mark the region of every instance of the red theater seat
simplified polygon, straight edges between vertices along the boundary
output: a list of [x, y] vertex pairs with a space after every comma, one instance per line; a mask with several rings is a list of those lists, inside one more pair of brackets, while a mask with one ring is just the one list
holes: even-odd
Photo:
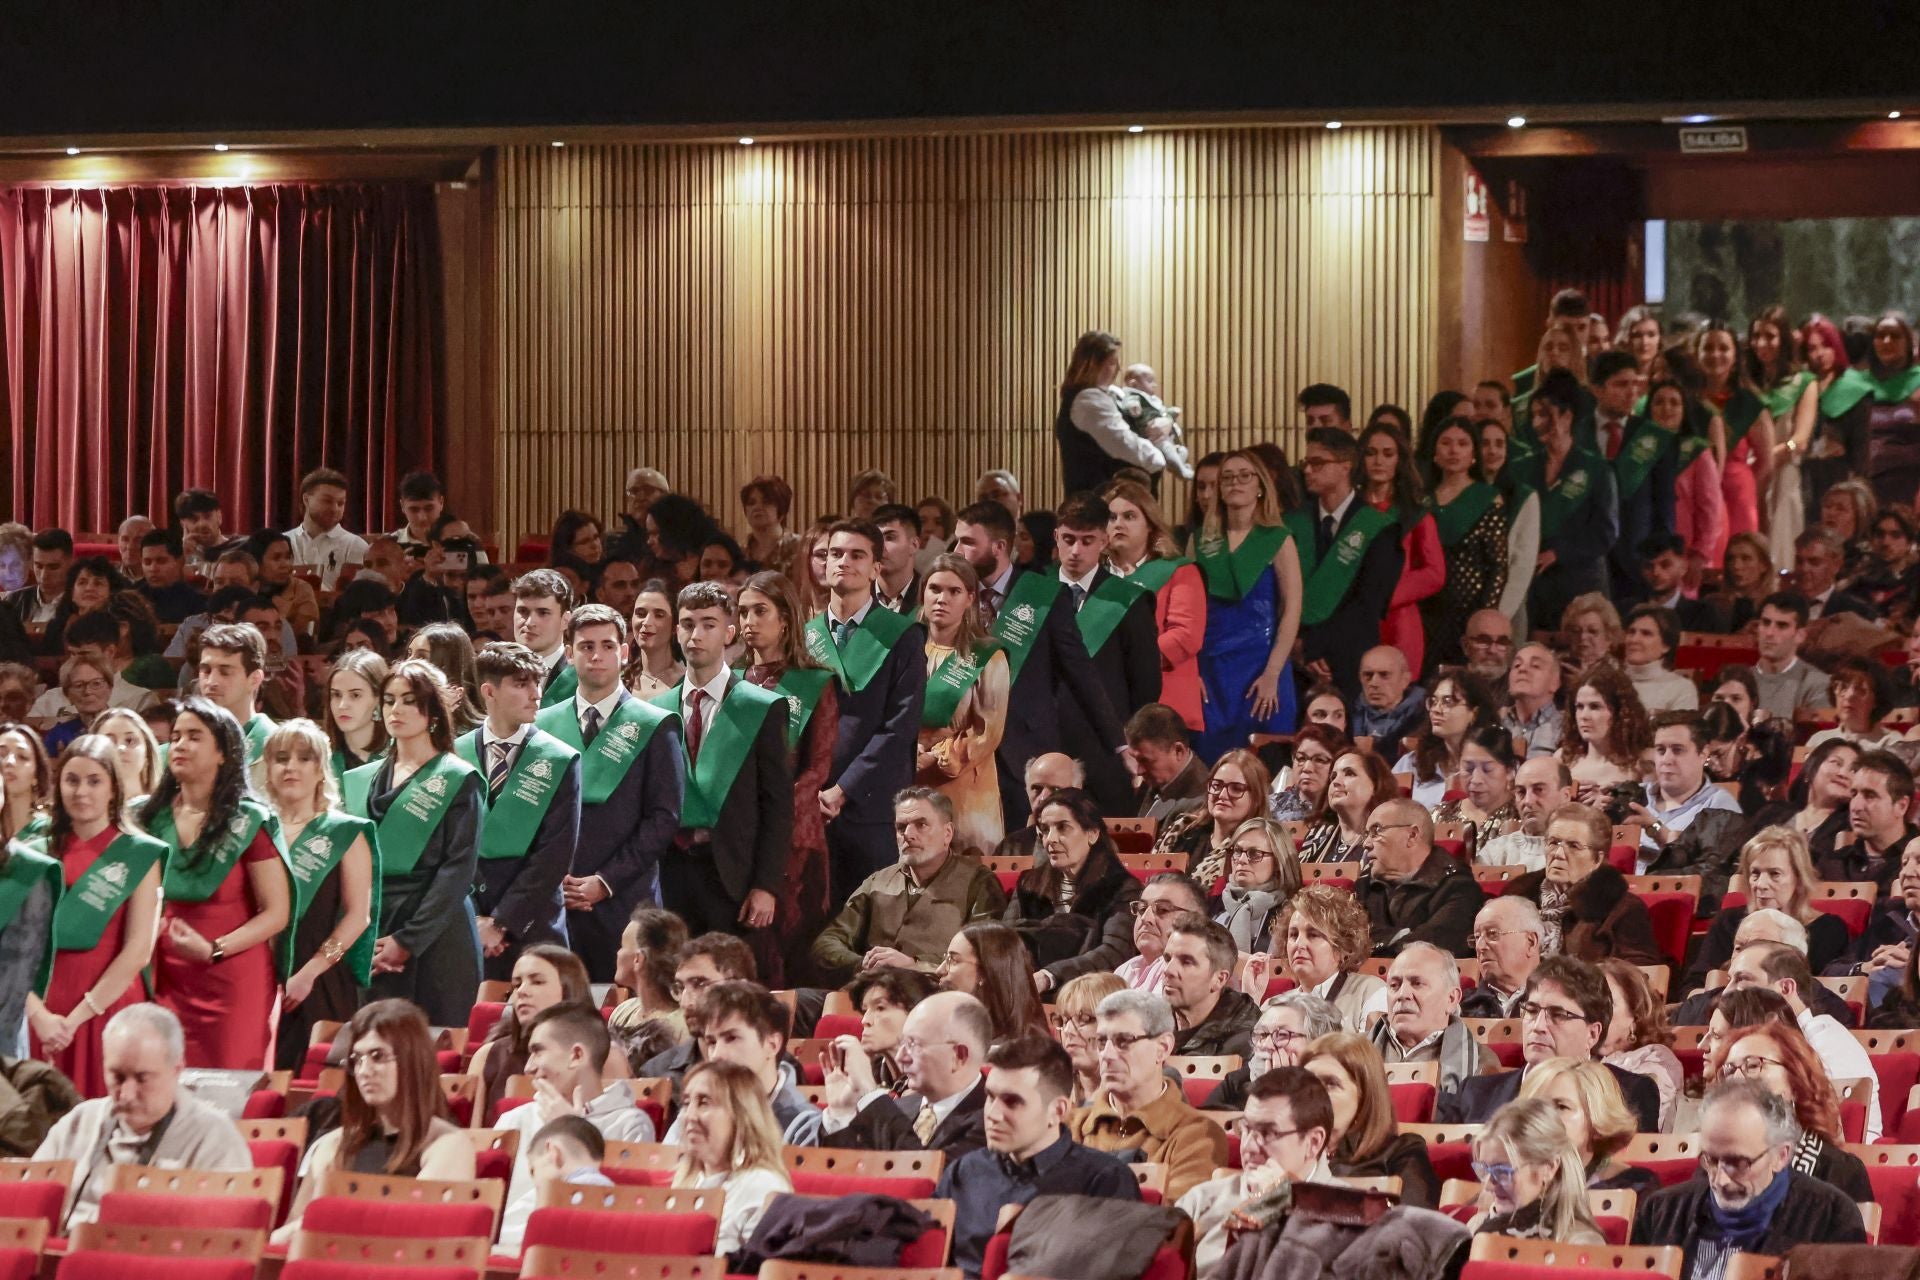
[[171, 1227], [201, 1229], [272, 1230], [275, 1206], [258, 1196], [208, 1195], [108, 1191], [100, 1197], [98, 1222], [109, 1225]]
[[924, 1199], [934, 1197], [935, 1179], [922, 1176], [857, 1175], [828, 1173], [792, 1168], [789, 1172], [794, 1192], [807, 1195], [836, 1196], [852, 1194], [872, 1194], [893, 1196], [902, 1199]]
[[1389, 1084], [1389, 1088], [1395, 1117], [1401, 1123], [1425, 1124], [1432, 1120], [1437, 1091], [1434, 1085], [1422, 1082]]
[[595, 1252], [678, 1256], [713, 1254], [719, 1221], [711, 1215], [699, 1213], [606, 1212], [568, 1208], [538, 1208], [529, 1217], [524, 1246], [549, 1245]]
[[[255, 1280], [256, 1264], [248, 1259], [152, 1256], [106, 1252], [88, 1252], [69, 1255], [60, 1261], [57, 1274], [60, 1280], [125, 1280], [135, 1275], [141, 1280]], [[408, 1273], [407, 1280], [436, 1280], [413, 1271]], [[283, 1280], [303, 1280], [289, 1269], [283, 1275]], [[355, 1272], [352, 1280], [373, 1280], [363, 1273]], [[309, 1273], [304, 1280], [325, 1280], [317, 1273]], [[472, 1280], [471, 1273], [456, 1273], [459, 1280]]]
[[303, 1214], [302, 1229], [315, 1234], [392, 1238], [490, 1239], [494, 1233], [494, 1210], [485, 1203], [380, 1202], [327, 1195], [310, 1201]]
[[281, 1280], [475, 1280], [474, 1268], [455, 1266], [375, 1265], [331, 1260], [301, 1260], [288, 1263], [281, 1273]]
[[1684, 966], [1697, 901], [1694, 894], [1674, 891], [1637, 893], [1648, 908], [1656, 941], [1662, 952], [1677, 966]]
[[859, 1037], [863, 1030], [863, 1018], [857, 1014], [823, 1014], [818, 1021], [813, 1034], [813, 1038], [828, 1039], [843, 1035]]

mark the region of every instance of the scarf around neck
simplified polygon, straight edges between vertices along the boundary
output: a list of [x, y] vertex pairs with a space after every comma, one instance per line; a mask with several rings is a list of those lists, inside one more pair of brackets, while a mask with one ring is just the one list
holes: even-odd
[[1729, 1247], [1750, 1252], [1766, 1235], [1772, 1219], [1785, 1200], [1791, 1182], [1792, 1168], [1783, 1165], [1767, 1188], [1741, 1208], [1733, 1210], [1724, 1209], [1710, 1187], [1706, 1200], [1713, 1234]]
[[1275, 892], [1257, 889], [1241, 890], [1227, 884], [1221, 891], [1222, 918], [1220, 922], [1228, 929], [1242, 952], [1250, 952], [1256, 949], [1257, 935], [1263, 928], [1281, 897]]

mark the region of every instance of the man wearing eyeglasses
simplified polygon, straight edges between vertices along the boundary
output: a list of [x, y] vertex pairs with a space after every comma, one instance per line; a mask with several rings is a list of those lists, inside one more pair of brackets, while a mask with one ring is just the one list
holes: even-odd
[[1203, 1111], [1241, 1111], [1246, 1107], [1252, 1083], [1275, 1068], [1297, 1066], [1303, 1049], [1318, 1037], [1346, 1029], [1342, 1015], [1330, 1001], [1295, 988], [1266, 1001], [1251, 1036], [1251, 1054], [1243, 1065], [1228, 1073], [1202, 1103]]
[[[682, 946], [678, 955], [670, 993], [690, 1026], [699, 1022], [707, 992], [724, 981], [756, 981], [758, 969], [749, 945], [737, 936], [716, 932], [697, 936]], [[643, 1077], [664, 1077], [672, 1080], [676, 1097], [686, 1070], [700, 1059], [699, 1037], [690, 1034], [684, 1041], [646, 1060], [638, 1074]]]
[[1858, 1207], [1841, 1189], [1793, 1169], [1790, 1159], [1802, 1136], [1791, 1102], [1759, 1082], [1742, 1079], [1717, 1083], [1706, 1095], [1700, 1120], [1701, 1177], [1654, 1192], [1641, 1201], [1631, 1236], [1633, 1246], [1677, 1246], [1683, 1249], [1682, 1280], [1721, 1280], [1735, 1251], [1779, 1257], [1798, 1244], [1866, 1243], [1866, 1235]]
[[1074, 1141], [1132, 1162], [1158, 1163], [1166, 1167], [1166, 1198], [1175, 1200], [1210, 1177], [1213, 1169], [1226, 1164], [1229, 1148], [1225, 1130], [1187, 1102], [1182, 1088], [1168, 1079], [1163, 1068], [1174, 1046], [1174, 1015], [1165, 998], [1147, 992], [1117, 991], [1103, 998], [1096, 1010], [1096, 1043], [1100, 1073], [1098, 1093], [1071, 1117], [1070, 1131]]
[[1425, 808], [1409, 800], [1392, 800], [1379, 805], [1368, 820], [1363, 841], [1370, 865], [1355, 884], [1354, 893], [1370, 917], [1374, 956], [1393, 956], [1411, 942], [1429, 942], [1461, 957], [1470, 953], [1469, 933], [1486, 896], [1466, 866], [1433, 846], [1433, 821]]
[[1121, 964], [1115, 972], [1131, 989], [1160, 992], [1167, 965], [1165, 953], [1169, 925], [1173, 920], [1190, 913], [1206, 914], [1207, 893], [1199, 883], [1183, 873], [1163, 872], [1153, 876], [1145, 886], [1140, 897], [1128, 905], [1133, 917], [1133, 940], [1137, 953]]
[[1323, 1085], [1308, 1070], [1290, 1065], [1263, 1073], [1252, 1085], [1240, 1123], [1241, 1168], [1192, 1188], [1175, 1206], [1194, 1222], [1196, 1277], [1207, 1280], [1216, 1273], [1229, 1244], [1228, 1222], [1243, 1203], [1264, 1195], [1283, 1183], [1304, 1182], [1338, 1183], [1328, 1164], [1326, 1152], [1333, 1125], [1332, 1104]]
[[1353, 470], [1359, 447], [1351, 433], [1331, 425], [1309, 429], [1302, 465], [1304, 485], [1315, 501], [1287, 518], [1300, 546], [1304, 593], [1301, 632], [1293, 660], [1305, 673], [1334, 683], [1352, 706], [1360, 696], [1360, 657], [1380, 642], [1382, 620], [1399, 581], [1404, 558], [1397, 524], [1360, 499], [1354, 488]]
[[940, 992], [926, 998], [907, 1015], [894, 1056], [910, 1092], [896, 1100], [889, 1091], [878, 1086], [871, 1061], [856, 1036], [838, 1036], [822, 1057], [827, 1103], [817, 1126], [797, 1125], [787, 1135], [788, 1144], [871, 1150], [940, 1150], [950, 1163], [985, 1144], [983, 1075], [993, 1027], [986, 1006], [973, 996], [957, 992]]
[[[1563, 955], [1543, 960], [1527, 981], [1518, 1011], [1525, 1067], [1466, 1080], [1455, 1090], [1443, 1089], [1435, 1110], [1435, 1122], [1481, 1124], [1518, 1095], [1523, 1078], [1531, 1068], [1553, 1058], [1594, 1059], [1613, 1015], [1613, 1002], [1605, 977], [1597, 967]], [[1659, 1132], [1659, 1093], [1653, 1079], [1606, 1063], [1620, 1087], [1624, 1100], [1637, 1119], [1639, 1132]]]
[[1544, 929], [1537, 904], [1523, 897], [1503, 896], [1489, 899], [1476, 918], [1474, 932], [1469, 936], [1482, 969], [1474, 990], [1463, 997], [1461, 1016], [1480, 1018], [1514, 1018], [1528, 980], [1541, 962], [1541, 939]]
[[1231, 984], [1238, 952], [1230, 931], [1198, 912], [1175, 917], [1170, 926], [1165, 954], [1167, 963], [1162, 988], [1176, 1019], [1175, 1053], [1183, 1056], [1232, 1055], [1244, 1058], [1251, 1052], [1251, 1034], [1260, 1012], [1255, 1002]]

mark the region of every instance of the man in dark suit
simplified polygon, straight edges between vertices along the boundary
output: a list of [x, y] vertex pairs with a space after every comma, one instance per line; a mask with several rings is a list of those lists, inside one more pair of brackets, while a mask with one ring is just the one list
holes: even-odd
[[0, 596], [0, 605], [36, 637], [52, 622], [65, 598], [67, 577], [74, 558], [74, 541], [66, 529], [50, 528], [34, 533], [31, 542], [31, 562], [32, 584]]
[[914, 508], [898, 503], [887, 503], [873, 511], [872, 522], [882, 535], [883, 543], [877, 555], [877, 568], [874, 592], [879, 604], [890, 611], [917, 618], [923, 578], [916, 570], [916, 558], [923, 544], [919, 531], [918, 515]]
[[826, 821], [833, 900], [842, 901], [869, 876], [898, 859], [892, 825], [892, 797], [914, 780], [922, 699], [927, 677], [924, 628], [907, 616], [883, 608], [875, 598], [874, 583], [885, 537], [871, 522], [846, 519], [827, 531], [827, 609], [806, 624], [805, 643], [812, 659], [833, 671], [838, 693], [838, 729], [829, 776], [819, 799]]
[[572, 699], [578, 684], [578, 674], [569, 662], [571, 589], [565, 578], [553, 569], [534, 569], [514, 580], [513, 638], [533, 652], [543, 665], [542, 708], [549, 708]]
[[827, 1104], [816, 1130], [792, 1134], [811, 1145], [871, 1150], [939, 1150], [950, 1163], [986, 1144], [984, 1070], [993, 1030], [987, 1008], [975, 997], [957, 992], [940, 992], [921, 1001], [906, 1017], [896, 1058], [909, 1091], [897, 1100], [876, 1084], [872, 1064], [855, 1036], [840, 1036], [824, 1055]]
[[[1113, 710], [1124, 720], [1140, 708], [1157, 701], [1162, 689], [1154, 593], [1109, 571], [1103, 564], [1110, 511], [1105, 501], [1092, 493], [1069, 496], [1056, 510], [1056, 556], [1059, 578], [1073, 600], [1078, 630]], [[1103, 750], [1095, 729], [1077, 704], [1062, 708], [1062, 742], [1068, 752], [1090, 762], [1088, 785], [1105, 813], [1124, 814], [1132, 810], [1132, 780], [1123, 759]]]
[[1304, 597], [1299, 640], [1295, 648], [1296, 669], [1304, 676], [1333, 682], [1351, 703], [1360, 698], [1359, 668], [1362, 656], [1380, 643], [1381, 624], [1402, 570], [1401, 531], [1393, 519], [1365, 502], [1355, 490], [1352, 476], [1358, 447], [1353, 436], [1332, 426], [1310, 430], [1302, 463], [1305, 485], [1315, 501], [1287, 517], [1300, 553]]
[[[980, 578], [982, 618], [1006, 651], [1012, 674], [1008, 713], [997, 759], [1004, 824], [1010, 833], [1027, 822], [1029, 810], [1022, 779], [1027, 762], [1044, 753], [1066, 750], [1075, 752], [1104, 811], [1121, 816], [1132, 811], [1131, 789], [1125, 787], [1112, 807], [1093, 785], [1102, 768], [1111, 769], [1124, 749], [1124, 725], [1086, 651], [1072, 597], [1065, 584], [1013, 568], [1014, 520], [998, 502], [975, 502], [958, 513], [953, 550], [967, 559]], [[1069, 747], [1063, 729], [1072, 723], [1080, 740]]]
[[1854, 614], [1871, 621], [1878, 618], [1878, 612], [1867, 600], [1837, 588], [1836, 584], [1845, 562], [1845, 547], [1838, 535], [1821, 526], [1813, 526], [1802, 533], [1796, 541], [1793, 580], [1794, 589], [1806, 597], [1810, 606], [1810, 618], [1816, 620], [1844, 614]]
[[1720, 633], [1727, 629], [1727, 619], [1717, 607], [1707, 600], [1686, 598], [1681, 589], [1688, 566], [1684, 539], [1672, 532], [1661, 532], [1643, 538], [1638, 546], [1640, 580], [1643, 588], [1640, 594], [1643, 600], [1672, 610], [1678, 618], [1682, 631]]
[[681, 589], [677, 633], [687, 666], [682, 683], [655, 702], [677, 712], [683, 727], [687, 781], [678, 834], [662, 868], [662, 903], [686, 920], [690, 934], [721, 931], [742, 935], [771, 926], [780, 893], [784, 892], [793, 821], [792, 774], [786, 742], [785, 699], [743, 679], [726, 663], [726, 648], [735, 639], [734, 600], [720, 583], [700, 582]]
[[544, 669], [530, 650], [514, 642], [486, 644], [476, 656], [477, 675], [488, 715], [484, 724], [457, 740], [457, 752], [485, 777], [487, 811], [473, 897], [488, 980], [510, 980], [514, 963], [524, 947], [539, 943], [569, 944], [560, 884], [572, 869], [580, 825], [581, 766], [578, 751], [535, 726]]
[[1677, 456], [1675, 436], [1632, 412], [1642, 388], [1637, 364], [1630, 352], [1609, 349], [1595, 359], [1591, 381], [1597, 399], [1592, 419], [1581, 418], [1576, 425], [1576, 445], [1597, 453], [1612, 466], [1619, 509], [1619, 530], [1609, 556], [1609, 576], [1620, 611], [1649, 599], [1664, 603], [1663, 596], [1648, 596], [1641, 581], [1640, 560], [1645, 539], [1673, 533]]
[[[1613, 1003], [1605, 976], [1593, 965], [1565, 956], [1553, 956], [1542, 961], [1526, 982], [1519, 1010], [1525, 1068], [1468, 1078], [1454, 1091], [1440, 1095], [1434, 1121], [1441, 1123], [1485, 1123], [1501, 1107], [1517, 1098], [1526, 1071], [1552, 1058], [1595, 1059], [1613, 1014]], [[1629, 1109], [1637, 1116], [1639, 1132], [1659, 1132], [1659, 1093], [1651, 1077], [1606, 1064], [1617, 1080]]]
[[[605, 605], [585, 605], [568, 617], [565, 634], [570, 669], [578, 673], [577, 689], [566, 701], [547, 706], [536, 716], [536, 726], [579, 752], [581, 775], [580, 831], [571, 871], [561, 882], [569, 941], [595, 982], [611, 981], [622, 934], [636, 904], [659, 901], [657, 869], [679, 826], [684, 781], [679, 722], [672, 712], [631, 697], [620, 681], [628, 652], [625, 621]], [[539, 569], [524, 577], [558, 574]], [[523, 596], [516, 603], [517, 612], [529, 602]]]

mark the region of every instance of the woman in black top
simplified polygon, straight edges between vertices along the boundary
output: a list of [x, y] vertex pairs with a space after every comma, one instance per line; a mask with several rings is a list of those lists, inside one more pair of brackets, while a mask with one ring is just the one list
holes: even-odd
[[1846, 951], [1851, 937], [1840, 917], [1817, 909], [1809, 897], [1817, 883], [1806, 836], [1788, 826], [1769, 826], [1755, 835], [1742, 849], [1730, 891], [1745, 893], [1746, 903], [1721, 908], [1682, 983], [1682, 995], [1704, 988], [1709, 972], [1725, 968], [1732, 956], [1735, 934], [1751, 910], [1779, 909], [1806, 928], [1809, 966], [1817, 975]]
[[1399, 1134], [1380, 1052], [1367, 1038], [1341, 1031], [1314, 1040], [1303, 1053], [1299, 1062], [1326, 1087], [1334, 1114], [1334, 1131], [1328, 1138], [1328, 1162], [1333, 1174], [1342, 1178], [1389, 1176], [1401, 1178], [1403, 1203], [1428, 1209], [1437, 1206], [1439, 1184], [1422, 1139], [1412, 1134]]
[[1142, 884], [1121, 864], [1096, 801], [1082, 788], [1062, 788], [1047, 799], [1036, 813], [1038, 844], [1048, 861], [1021, 874], [1002, 919], [1021, 933], [1035, 960], [1034, 984], [1043, 995], [1082, 973], [1113, 969], [1134, 954], [1131, 903], [1141, 896]]

